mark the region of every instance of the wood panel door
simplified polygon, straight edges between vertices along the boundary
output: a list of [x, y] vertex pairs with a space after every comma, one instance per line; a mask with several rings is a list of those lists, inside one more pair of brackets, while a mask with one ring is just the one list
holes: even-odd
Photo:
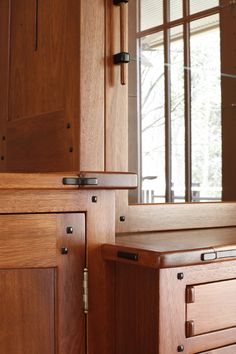
[[0, 16], [7, 19], [1, 24], [2, 38], [0, 38], [3, 58], [0, 63], [5, 66], [4, 73], [0, 73], [5, 80], [0, 100], [4, 108], [1, 117], [1, 133], [4, 138], [2, 149], [2, 163], [6, 166], [1, 170], [14, 171], [57, 171], [78, 169], [78, 142], [79, 133], [78, 129], [79, 113], [79, 66], [80, 2], [76, 0], [10, 0], [1, 0], [2, 13]]
[[85, 267], [85, 215], [81, 213], [63, 214], [36, 214], [0, 215], [0, 222], [0, 320], [0, 343], [1, 353], [8, 354], [24, 354], [28, 353], [37, 354], [79, 354], [85, 354], [86, 340], [86, 319], [83, 309], [83, 271]]
[[54, 301], [55, 293], [55, 273], [54, 269], [21, 269], [16, 270], [0, 270], [0, 309], [1, 313], [0, 330], [0, 342], [1, 352], [7, 354], [21, 354], [25, 353], [42, 354], [42, 353], [49, 354], [55, 353], [55, 325], [54, 321], [55, 315]]

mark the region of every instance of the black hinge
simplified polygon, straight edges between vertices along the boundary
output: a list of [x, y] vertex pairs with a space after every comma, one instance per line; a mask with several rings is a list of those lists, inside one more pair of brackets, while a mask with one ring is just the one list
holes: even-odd
[[91, 178], [79, 177], [66, 177], [64, 178], [63, 179], [63, 185], [80, 186], [94, 186], [98, 185], [98, 180], [97, 178], [89, 177]]

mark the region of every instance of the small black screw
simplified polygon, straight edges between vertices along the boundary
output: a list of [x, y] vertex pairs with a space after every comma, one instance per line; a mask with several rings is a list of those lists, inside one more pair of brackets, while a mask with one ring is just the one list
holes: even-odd
[[184, 278], [184, 273], [178, 273], [177, 276], [178, 281], [179, 280], [183, 280]]
[[125, 222], [126, 219], [125, 216], [120, 216], [120, 222]]
[[93, 203], [97, 203], [97, 196], [92, 196], [92, 201]]
[[183, 345], [179, 345], [177, 348], [177, 352], [183, 352], [184, 350], [184, 346]]
[[73, 227], [70, 226], [66, 228], [67, 235], [68, 234], [73, 234]]
[[6, 137], [4, 136], [2, 136], [2, 140], [5, 141], [6, 139]]
[[70, 147], [69, 150], [70, 153], [74, 152], [73, 151], [73, 147]]
[[69, 251], [69, 249], [65, 247], [61, 248], [61, 254], [63, 255], [67, 255]]
[[67, 129], [69, 129], [71, 128], [71, 124], [69, 123], [67, 123], [67, 127], [66, 125]]
[[1, 156], [1, 160], [4, 160], [4, 156]]

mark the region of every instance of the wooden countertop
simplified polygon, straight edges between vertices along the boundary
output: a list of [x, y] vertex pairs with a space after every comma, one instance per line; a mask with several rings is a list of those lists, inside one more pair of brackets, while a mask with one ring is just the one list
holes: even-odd
[[[201, 264], [236, 259], [236, 227], [230, 227], [226, 228], [206, 229], [179, 231], [126, 234], [117, 235], [115, 244], [107, 244], [102, 246], [102, 251], [104, 259], [120, 262], [130, 263], [149, 267], [160, 268], [183, 266], [197, 264]], [[134, 260], [126, 259], [130, 257]]]
[[[72, 190], [79, 189], [132, 189], [137, 187], [137, 178], [136, 174], [127, 173], [91, 172], [61, 172], [59, 173], [0, 173], [0, 190], [17, 189], [74, 189]], [[82, 178], [96, 178], [98, 183], [97, 185], [67, 185], [63, 184], [63, 178], [70, 178], [74, 179], [79, 177]]]

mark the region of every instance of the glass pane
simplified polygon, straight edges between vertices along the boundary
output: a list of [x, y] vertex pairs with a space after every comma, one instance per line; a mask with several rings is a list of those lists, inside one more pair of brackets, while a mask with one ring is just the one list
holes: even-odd
[[209, 9], [214, 7], [219, 6], [219, 0], [190, 0], [190, 14], [192, 14]]
[[171, 85], [171, 149], [172, 187], [172, 201], [177, 202], [185, 202], [185, 113], [184, 115], [185, 110], [184, 77], [184, 55], [183, 32], [183, 26], [179, 26], [170, 30], [170, 63]]
[[163, 0], [140, 0], [140, 30], [144, 30], [163, 24]]
[[214, 15], [191, 23], [191, 94], [192, 136], [192, 201], [216, 201], [221, 199], [222, 191], [222, 153], [221, 108], [221, 79], [220, 42], [219, 19], [219, 15]]
[[141, 150], [141, 170], [142, 202], [165, 202], [165, 125], [164, 102], [164, 59], [163, 32], [145, 37], [140, 40], [140, 125], [141, 134], [140, 138]]
[[170, 0], [170, 21], [173, 21], [183, 17], [183, 0]]

